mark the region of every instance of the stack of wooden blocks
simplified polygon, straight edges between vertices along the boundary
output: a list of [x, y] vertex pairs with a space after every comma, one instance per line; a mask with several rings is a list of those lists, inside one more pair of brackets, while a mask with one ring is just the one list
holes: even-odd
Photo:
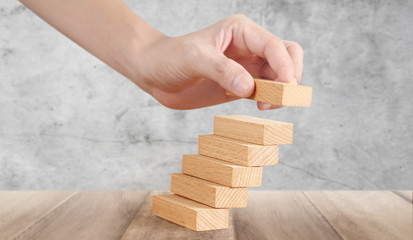
[[[196, 231], [223, 229], [228, 228], [229, 208], [243, 208], [247, 206], [247, 188], [261, 186], [262, 180], [262, 166], [272, 166], [278, 164], [278, 145], [285, 144], [292, 144], [293, 138], [293, 124], [241, 115], [231, 115], [227, 116], [214, 116], [214, 131], [212, 135], [200, 135], [198, 141], [198, 155], [184, 155], [182, 162], [182, 174], [172, 174], [171, 183], [171, 191], [175, 194], [156, 196], [152, 197], [152, 210], [153, 214], [180, 225]], [[308, 97], [304, 99], [306, 103], [299, 102], [293, 104], [302, 106], [308, 103]], [[275, 104], [286, 105], [281, 102], [271, 102]], [[286, 97], [282, 94], [281, 101]], [[311, 102], [311, 87], [309, 98]], [[257, 96], [262, 95], [256, 92]]]

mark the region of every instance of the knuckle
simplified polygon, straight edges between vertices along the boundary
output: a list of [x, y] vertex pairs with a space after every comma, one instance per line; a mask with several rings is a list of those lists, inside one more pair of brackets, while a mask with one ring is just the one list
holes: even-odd
[[215, 63], [213, 64], [215, 65], [214, 68], [218, 75], [222, 75], [226, 76], [228, 73], [232, 71], [232, 65], [230, 61], [224, 60], [220, 60], [222, 61], [218, 61]]
[[239, 21], [248, 21], [250, 20], [246, 15], [242, 14], [236, 14], [232, 16], [233, 19]]
[[232, 16], [228, 18], [227, 17], [227, 22], [231, 25], [239, 25], [246, 24], [251, 21], [248, 17], [242, 14], [237, 14]]
[[300, 45], [296, 42], [291, 42], [291, 47], [296, 49], [298, 51], [303, 52], [303, 50], [301, 46], [302, 45]]
[[277, 46], [282, 45], [284, 46], [284, 44], [281, 38], [277, 37], [278, 36], [273, 35], [270, 40], [270, 42], [273, 46]]
[[270, 54], [268, 53], [274, 52], [279, 50], [281, 46], [284, 47], [285, 47], [282, 40], [278, 37], [274, 35], [266, 42], [264, 49], [264, 53]]

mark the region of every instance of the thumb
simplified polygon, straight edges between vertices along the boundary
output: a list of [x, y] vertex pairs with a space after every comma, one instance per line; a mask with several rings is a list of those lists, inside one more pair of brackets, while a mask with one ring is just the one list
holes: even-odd
[[213, 49], [216, 51], [209, 51], [202, 56], [197, 62], [197, 69], [196, 70], [206, 78], [213, 80], [219, 84], [228, 91], [240, 97], [249, 97], [253, 93], [254, 89], [254, 81], [252, 77], [245, 68], [238, 63], [233, 60], [228, 58], [222, 53]]

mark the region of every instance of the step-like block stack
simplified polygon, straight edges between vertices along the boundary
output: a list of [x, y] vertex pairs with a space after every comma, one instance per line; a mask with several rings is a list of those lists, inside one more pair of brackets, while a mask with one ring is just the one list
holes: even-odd
[[[239, 115], [232, 116], [215, 116], [214, 121], [214, 135], [205, 135], [199, 136], [198, 149], [198, 155], [184, 155], [182, 162], [182, 174], [173, 174], [171, 181], [171, 190], [174, 194], [153, 197], [152, 202], [153, 214], [196, 231], [222, 229], [228, 227], [228, 208], [242, 208], [247, 206], [247, 188], [260, 186], [262, 182], [262, 166], [278, 165], [278, 145], [285, 144], [292, 144], [293, 138], [293, 124]], [[311, 107], [312, 88], [305, 86], [259, 79], [255, 79], [255, 92], [248, 98], [250, 99], [282, 106]]]
[[182, 174], [173, 174], [171, 180], [171, 190], [174, 194], [154, 196], [152, 200], [153, 214], [196, 231], [223, 229], [228, 227], [228, 208], [242, 208], [247, 206], [247, 188], [261, 186], [262, 180], [262, 166], [272, 166], [278, 164], [278, 144], [292, 144], [293, 136], [293, 124], [241, 115], [232, 115], [230, 116], [214, 116], [214, 135], [203, 135], [199, 136], [197, 155], [184, 155], [182, 162]]

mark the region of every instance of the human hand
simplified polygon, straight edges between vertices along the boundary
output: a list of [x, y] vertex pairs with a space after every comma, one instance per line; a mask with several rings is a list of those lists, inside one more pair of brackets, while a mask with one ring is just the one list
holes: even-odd
[[[253, 77], [298, 84], [301, 80], [303, 65], [303, 52], [300, 46], [295, 42], [282, 40], [264, 29], [243, 15], [235, 15], [202, 30], [179, 37], [170, 37], [162, 36], [144, 48], [138, 45], [130, 50], [129, 58], [134, 70], [130, 78], [139, 86], [158, 100], [164, 106], [175, 109], [189, 109], [205, 107], [234, 100], [239, 98], [226, 95], [227, 90], [241, 97], [248, 97], [253, 93], [254, 89]], [[279, 108], [279, 106], [258, 102], [257, 107], [262, 110]]]
[[[131, 10], [122, 0], [99, 1], [87, 0], [56, 1], [51, 0], [21, 0], [24, 4], [50, 24], [98, 58], [134, 82], [144, 90], [156, 98], [161, 104], [174, 109], [188, 109], [205, 107], [237, 99], [236, 97], [226, 95], [226, 89], [240, 97], [247, 97], [254, 92], [254, 82], [252, 78], [261, 78], [284, 82], [299, 83], [301, 78], [303, 53], [301, 48], [296, 42], [284, 41], [262, 28], [243, 15], [236, 15], [223, 20], [205, 29], [179, 37], [167, 37], [148, 24]], [[279, 107], [268, 104], [258, 103], [258, 109], [271, 109]]]

